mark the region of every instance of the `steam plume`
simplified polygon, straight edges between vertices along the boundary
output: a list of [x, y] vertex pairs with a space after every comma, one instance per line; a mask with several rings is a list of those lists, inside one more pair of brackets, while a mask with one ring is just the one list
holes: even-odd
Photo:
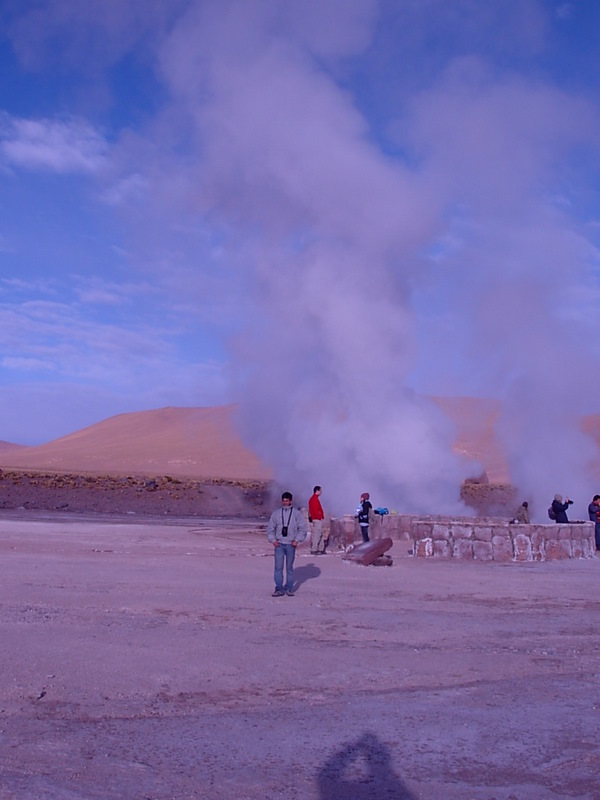
[[[453, 454], [454, 430], [422, 391], [486, 394], [503, 401], [498, 432], [507, 448], [514, 482], [539, 512], [553, 492], [589, 494], [594, 447], [579, 430], [579, 418], [591, 393], [590, 365], [597, 365], [598, 353], [586, 344], [597, 330], [576, 303], [597, 258], [576, 205], [587, 180], [576, 153], [597, 148], [599, 121], [595, 105], [555, 87], [512, 74], [499, 78], [480, 57], [456, 55], [424, 83], [401, 79], [385, 133], [370, 128], [359, 104], [368, 102], [344, 88], [354, 58], [367, 58], [375, 35], [381, 44], [388, 5], [373, 2], [265, 3], [194, 3], [161, 50], [162, 73], [171, 89], [177, 114], [188, 118], [199, 161], [188, 172], [187, 199], [220, 226], [232, 260], [249, 279], [244, 304], [236, 310], [244, 334], [234, 344], [244, 426], [252, 446], [276, 468], [279, 479], [294, 488], [323, 484], [332, 510], [349, 509], [360, 491], [369, 490], [377, 502], [406, 511], [457, 512], [460, 481], [479, 469]], [[541, 43], [533, 36], [514, 45], [533, 52]], [[408, 24], [417, 12], [409, 3], [401, 5]], [[527, 9], [539, 20], [541, 9], [533, 2]]]
[[[538, 496], [571, 491], [566, 484], [573, 481], [584, 490], [592, 450], [576, 426], [587, 384], [573, 368], [574, 354], [582, 344], [572, 319], [565, 319], [568, 289], [582, 282], [586, 268], [585, 234], [574, 225], [561, 169], [578, 146], [591, 146], [599, 124], [594, 108], [555, 89], [514, 78], [495, 80], [478, 59], [456, 59], [428, 89], [406, 93], [395, 129], [396, 155], [384, 154], [351, 96], [334, 77], [343, 60], [364, 51], [373, 33], [375, 3], [349, 4], [328, 36], [293, 4], [295, 26], [280, 4], [259, 3], [260, 13], [232, 2], [230, 16], [208, 3], [180, 26], [163, 52], [165, 75], [192, 110], [203, 151], [198, 178], [199, 201], [244, 235], [236, 240], [239, 257], [255, 268], [254, 289], [243, 312], [246, 330], [236, 349], [243, 402], [242, 418], [252, 445], [275, 466], [280, 479], [297, 487], [322, 483], [335, 510], [350, 507], [358, 492], [367, 490], [382, 503], [408, 511], [457, 511], [459, 482], [478, 467], [463, 463], [452, 453], [454, 433], [435, 406], [410, 389], [416, 367], [434, 380], [437, 363], [446, 356], [470, 386], [504, 400], [500, 429], [520, 491]], [[443, 320], [447, 335], [441, 349], [435, 335]], [[200, 49], [204, 57], [200, 70], [192, 55]], [[434, 351], [433, 370], [422, 366]]]

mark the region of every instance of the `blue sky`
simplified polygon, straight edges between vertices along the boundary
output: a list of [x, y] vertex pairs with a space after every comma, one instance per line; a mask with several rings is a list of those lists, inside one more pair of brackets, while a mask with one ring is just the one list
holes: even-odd
[[[362, 461], [346, 443], [366, 430], [382, 445], [409, 418], [412, 438], [398, 432], [397, 446], [444, 466], [437, 447], [439, 423], [413, 408], [412, 392], [491, 395], [504, 402], [506, 445], [517, 461], [520, 441], [542, 455], [552, 448], [534, 430], [531, 407], [547, 407], [541, 428], [568, 430], [572, 416], [600, 410], [596, 397], [599, 356], [600, 8], [596, 2], [536, 0], [195, 0], [0, 0], [0, 439], [28, 444], [42, 443], [120, 412], [165, 406], [240, 402], [248, 439], [275, 462], [281, 442], [292, 441], [297, 475], [322, 456], [294, 444], [335, 428], [329, 451], [353, 463]], [[363, 468], [376, 483], [378, 467], [352, 467], [358, 483]]]

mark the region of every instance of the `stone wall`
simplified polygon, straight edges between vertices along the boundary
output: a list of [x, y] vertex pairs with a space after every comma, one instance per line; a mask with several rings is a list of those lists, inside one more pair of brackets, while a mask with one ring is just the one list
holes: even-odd
[[[590, 522], [562, 524], [512, 524], [497, 518], [455, 518], [436, 516], [416, 516], [392, 514], [382, 517], [376, 517], [370, 528], [370, 538], [391, 537], [394, 541], [393, 558], [410, 556], [468, 560], [494, 561], [502, 563], [567, 559], [591, 558], [595, 556], [594, 525]], [[332, 519], [330, 525], [330, 543], [343, 549], [352, 543], [361, 541], [359, 526], [352, 516]]]

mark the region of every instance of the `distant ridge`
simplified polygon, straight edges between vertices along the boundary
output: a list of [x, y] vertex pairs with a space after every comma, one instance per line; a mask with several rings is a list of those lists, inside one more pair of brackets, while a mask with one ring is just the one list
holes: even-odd
[[271, 478], [271, 471], [243, 443], [235, 431], [234, 405], [204, 408], [170, 408], [121, 414], [45, 444], [31, 447], [15, 445], [0, 446], [0, 467], [56, 471], [78, 471], [94, 473], [135, 473], [206, 478], [227, 478], [241, 480], [265, 480]]
[[0, 441], [0, 458], [4, 453], [13, 452], [19, 450], [25, 449], [25, 446], [17, 444], [7, 442], [3, 441]]
[[[0, 467], [43, 471], [163, 475], [208, 479], [267, 480], [272, 477], [272, 470], [246, 447], [236, 431], [235, 420], [236, 406], [231, 405], [202, 408], [170, 408], [121, 414], [43, 445], [31, 447], [0, 441]], [[473, 398], [447, 398], [437, 397], [433, 400], [454, 424], [457, 431], [455, 450], [480, 462], [490, 483], [501, 484], [511, 482], [505, 452], [495, 437], [494, 430], [500, 407], [496, 401]], [[582, 419], [582, 428], [593, 436], [600, 447], [600, 413]]]

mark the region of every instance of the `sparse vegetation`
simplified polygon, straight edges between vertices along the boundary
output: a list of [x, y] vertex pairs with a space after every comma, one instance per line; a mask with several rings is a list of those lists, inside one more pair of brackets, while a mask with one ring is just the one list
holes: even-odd
[[222, 479], [208, 480], [174, 478], [170, 476], [98, 475], [18, 470], [4, 470], [0, 475], [0, 508], [54, 511], [152, 515], [195, 516], [225, 516], [256, 517], [261, 515], [269, 489], [268, 483]]

